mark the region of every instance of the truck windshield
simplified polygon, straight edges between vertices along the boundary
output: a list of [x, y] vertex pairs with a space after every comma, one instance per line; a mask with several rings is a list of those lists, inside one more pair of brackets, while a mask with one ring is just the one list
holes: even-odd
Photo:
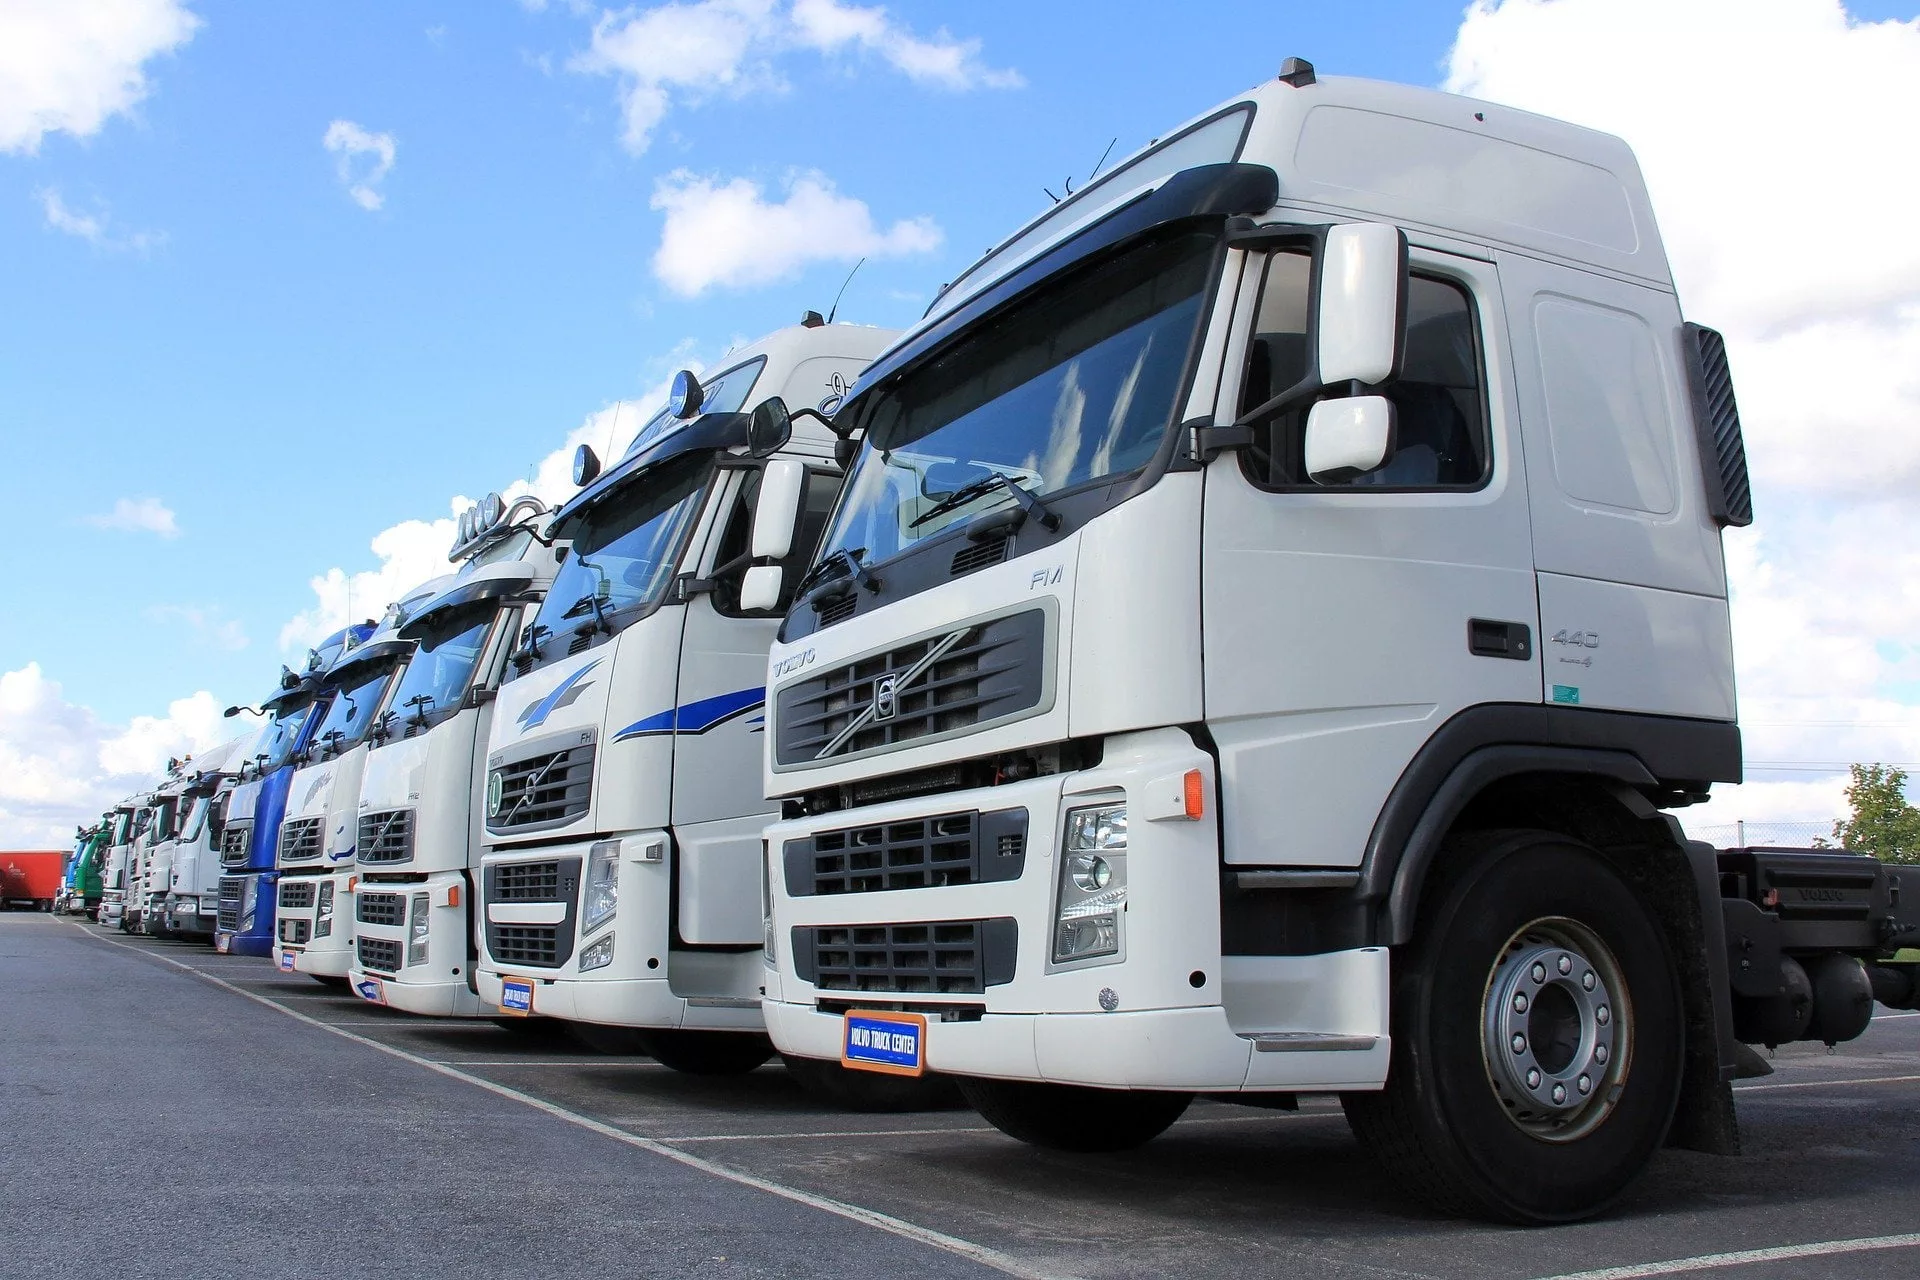
[[262, 766], [262, 773], [271, 772], [285, 765], [288, 761], [305, 725], [313, 714], [315, 702], [307, 701], [295, 707], [284, 708], [276, 716], [262, 743], [259, 753], [265, 756]]
[[562, 642], [567, 635], [600, 627], [615, 631], [658, 600], [673, 575], [685, 534], [695, 515], [709, 470], [708, 457], [687, 454], [642, 473], [581, 517], [574, 529], [572, 547], [541, 606], [533, 624], [539, 646]]
[[468, 607], [451, 609], [434, 619], [419, 638], [418, 647], [408, 663], [392, 701], [392, 708], [398, 717], [393, 732], [404, 733], [400, 725], [430, 719], [459, 705], [478, 664], [496, 610], [491, 602], [481, 602]]
[[[353, 666], [337, 685], [333, 700], [313, 739], [316, 749], [341, 753], [359, 743], [369, 730], [395, 668], [390, 662]], [[336, 732], [340, 735], [337, 739], [331, 737]]]
[[204, 829], [211, 801], [209, 797], [194, 798], [182, 825], [179, 837], [181, 844], [191, 844], [198, 841]]
[[1154, 457], [1173, 417], [1218, 240], [1214, 234], [1189, 232], [1141, 245], [1042, 287], [1034, 296], [980, 324], [950, 348], [876, 391], [861, 415], [867, 436], [818, 557], [845, 550], [873, 565], [905, 550], [920, 540], [1015, 500], [1007, 485], [989, 482], [997, 473], [1037, 496], [1066, 490], [1138, 469]]

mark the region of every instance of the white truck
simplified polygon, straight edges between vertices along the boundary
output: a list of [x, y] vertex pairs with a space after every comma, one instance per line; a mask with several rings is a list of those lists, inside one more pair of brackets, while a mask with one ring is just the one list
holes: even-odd
[[636, 1040], [666, 1066], [702, 1074], [750, 1070], [772, 1055], [761, 1027], [761, 831], [770, 815], [758, 774], [765, 653], [778, 617], [773, 598], [745, 609], [740, 598], [748, 579], [801, 568], [839, 483], [834, 436], [817, 410], [781, 437], [750, 437], [748, 406], [774, 395], [828, 410], [893, 333], [872, 328], [825, 324], [815, 316], [736, 351], [703, 382], [683, 370], [667, 408], [640, 431], [620, 461], [605, 470], [586, 446], [575, 463], [580, 491], [556, 512], [548, 532], [572, 545], [539, 611], [523, 629], [494, 709], [487, 758], [479, 997], [509, 1015], [543, 1015], [582, 1025], [641, 1029], [601, 1040]]
[[288, 786], [275, 863], [278, 873], [273, 959], [279, 971], [307, 973], [323, 983], [345, 985], [354, 956], [353, 921], [361, 778], [375, 727], [388, 707], [390, 695], [416, 647], [399, 633], [414, 608], [438, 593], [448, 580], [441, 576], [421, 585], [388, 608], [369, 637], [344, 647], [320, 681], [321, 697], [331, 696], [321, 721], [294, 759], [296, 769]]
[[191, 758], [168, 760], [166, 773], [152, 794], [151, 817], [145, 836], [137, 843], [130, 873], [129, 911], [135, 917], [130, 931], [164, 937], [163, 910], [182, 818], [188, 805], [184, 797], [190, 781]]
[[1620, 140], [1515, 110], [1423, 89], [1318, 76], [1296, 59], [1278, 77], [1184, 125], [1023, 228], [944, 289], [924, 320], [864, 373], [835, 420], [861, 443], [815, 562], [771, 649], [766, 698], [766, 790], [783, 805], [768, 840], [767, 1028], [781, 1051], [879, 1071], [948, 1071], [992, 1124], [1033, 1143], [1090, 1151], [1144, 1143], [1179, 1116], [1193, 1094], [1340, 1094], [1359, 1139], [1410, 1189], [1447, 1210], [1523, 1223], [1575, 1219], [1608, 1205], [1663, 1141], [1725, 1151], [1737, 1140], [1730, 1088], [1744, 1041], [1845, 1040], [1867, 1026], [1875, 997], [1912, 1006], [1913, 970], [1890, 964], [1902, 874], [1853, 855], [1722, 851], [1687, 841], [1668, 812], [1742, 776], [1720, 528], [1751, 519], [1744, 455], [1722, 340], [1683, 319], [1639, 168]]
[[150, 821], [150, 793], [137, 793], [116, 805], [111, 816], [112, 829], [103, 865], [103, 895], [97, 923], [126, 931], [131, 929], [132, 920], [129, 909], [135, 896], [133, 878], [138, 841], [144, 836], [146, 822]]
[[261, 735], [257, 730], [220, 744], [196, 757], [180, 802], [185, 806], [179, 825], [179, 832], [166, 860], [165, 888], [158, 903], [150, 905], [149, 927], [160, 936], [210, 940], [217, 929], [219, 883], [222, 872], [219, 855], [227, 798], [238, 783], [238, 771], [244, 762], [250, 760]]
[[360, 783], [357, 853], [359, 881], [354, 897], [355, 958], [348, 974], [352, 990], [370, 1002], [426, 1015], [474, 1017], [498, 1012], [480, 1000], [476, 986], [478, 886], [486, 780], [485, 756], [494, 704], [512, 646], [551, 582], [560, 561], [555, 545], [542, 534], [549, 511], [538, 499], [523, 496], [510, 503], [491, 493], [462, 517], [449, 559], [462, 566], [443, 591], [416, 606], [399, 635], [418, 645], [377, 725]]

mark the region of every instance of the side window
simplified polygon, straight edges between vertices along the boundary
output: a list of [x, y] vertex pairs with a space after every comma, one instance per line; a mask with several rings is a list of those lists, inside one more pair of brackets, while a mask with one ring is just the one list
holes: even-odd
[[[799, 520], [789, 555], [778, 562], [783, 570], [781, 596], [772, 614], [785, 614], [797, 584], [811, 563], [841, 485], [841, 475], [809, 468], [802, 497]], [[754, 507], [759, 491], [760, 474], [756, 471], [749, 474], [735, 498], [714, 562], [716, 568], [743, 559], [749, 550]], [[715, 609], [727, 616], [744, 616], [739, 606], [740, 573], [726, 574], [714, 591]]]
[[[1304, 471], [1304, 438], [1309, 405], [1303, 403], [1254, 425], [1254, 443], [1242, 453], [1243, 466], [1254, 483], [1271, 488], [1441, 489], [1478, 487], [1488, 472], [1485, 396], [1471, 300], [1462, 286], [1437, 277], [1416, 275], [1409, 281], [1405, 351], [1401, 376], [1380, 390], [1395, 405], [1395, 449], [1385, 466], [1338, 485], [1319, 486]], [[1245, 414], [1307, 377], [1311, 261], [1301, 253], [1275, 253], [1267, 264], [1237, 412]]]

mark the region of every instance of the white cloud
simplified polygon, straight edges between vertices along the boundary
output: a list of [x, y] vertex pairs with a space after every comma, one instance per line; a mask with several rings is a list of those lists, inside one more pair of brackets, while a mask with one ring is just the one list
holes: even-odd
[[[1906, 496], [1920, 477], [1920, 240], [1911, 233], [1911, 211], [1920, 200], [1920, 169], [1889, 161], [1889, 127], [1920, 116], [1920, 22], [1858, 22], [1835, 0], [1478, 0], [1466, 13], [1449, 61], [1448, 88], [1614, 132], [1632, 144], [1644, 169], [1687, 314], [1727, 334], [1755, 485], [1757, 526], [1727, 536], [1742, 722], [1751, 781], [1684, 815], [1693, 828], [1743, 819], [1829, 819], [1842, 813], [1846, 761], [1920, 761], [1920, 575], [1920, 512]], [[1817, 92], [1796, 89], [1784, 67], [1817, 77]], [[1826, 213], [1816, 220], [1795, 206], [1812, 197]]]
[[338, 119], [331, 122], [322, 140], [325, 149], [335, 155], [337, 176], [355, 203], [370, 212], [383, 207], [384, 196], [378, 187], [394, 166], [398, 145], [392, 133], [370, 131], [352, 121]]
[[149, 606], [144, 613], [149, 620], [164, 624], [179, 624], [189, 629], [200, 643], [232, 653], [246, 648], [251, 642], [239, 620], [227, 617], [216, 607], [172, 604]]
[[1016, 86], [1023, 83], [1017, 72], [989, 69], [979, 61], [979, 40], [957, 40], [942, 30], [926, 40], [894, 22], [884, 8], [846, 5], [829, 0], [698, 0], [599, 14], [588, 50], [570, 64], [579, 73], [613, 75], [620, 83], [624, 145], [635, 154], [643, 153], [676, 99], [696, 103], [717, 93], [738, 97], [752, 91], [785, 88], [773, 60], [797, 49], [832, 55], [856, 49], [877, 56], [918, 83], [951, 90]]
[[820, 173], [801, 174], [789, 183], [785, 201], [767, 201], [759, 185], [742, 177], [724, 183], [680, 169], [657, 182], [651, 205], [666, 214], [661, 243], [651, 263], [656, 276], [676, 293], [692, 297], [715, 285], [738, 288], [790, 278], [811, 263], [929, 252], [942, 244], [942, 232], [929, 216], [897, 221], [882, 232], [864, 201], [838, 194], [830, 180]]
[[144, 66], [150, 59], [173, 51], [190, 40], [201, 21], [176, 0], [11, 0], [0, 8], [0, 152], [34, 154], [47, 133], [64, 132], [83, 138], [97, 133], [109, 117], [129, 111], [150, 92]]
[[60, 684], [47, 678], [37, 662], [0, 675], [0, 847], [69, 847], [74, 827], [96, 820], [102, 810], [133, 792], [152, 785], [170, 758], [204, 751], [236, 733], [237, 723], [224, 720], [212, 695], [204, 690], [169, 703], [166, 714], [137, 716], [124, 725], [104, 722], [89, 709], [66, 700]]
[[47, 225], [53, 229], [86, 241], [97, 248], [108, 250], [130, 250], [143, 253], [165, 241], [165, 234], [142, 231], [123, 238], [111, 236], [108, 231], [109, 216], [104, 212], [83, 213], [68, 208], [57, 189], [43, 188], [35, 193], [42, 206]]
[[82, 517], [84, 523], [97, 528], [116, 531], [153, 533], [163, 538], [173, 538], [179, 535], [175, 512], [157, 498], [147, 497], [138, 499], [122, 498], [117, 500], [110, 512]]

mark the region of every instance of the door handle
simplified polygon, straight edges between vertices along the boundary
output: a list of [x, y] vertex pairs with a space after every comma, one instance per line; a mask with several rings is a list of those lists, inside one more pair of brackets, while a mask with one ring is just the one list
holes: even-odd
[[1526, 623], [1510, 622], [1474, 618], [1469, 620], [1468, 637], [1468, 648], [1472, 655], [1526, 661], [1532, 658], [1531, 629]]

